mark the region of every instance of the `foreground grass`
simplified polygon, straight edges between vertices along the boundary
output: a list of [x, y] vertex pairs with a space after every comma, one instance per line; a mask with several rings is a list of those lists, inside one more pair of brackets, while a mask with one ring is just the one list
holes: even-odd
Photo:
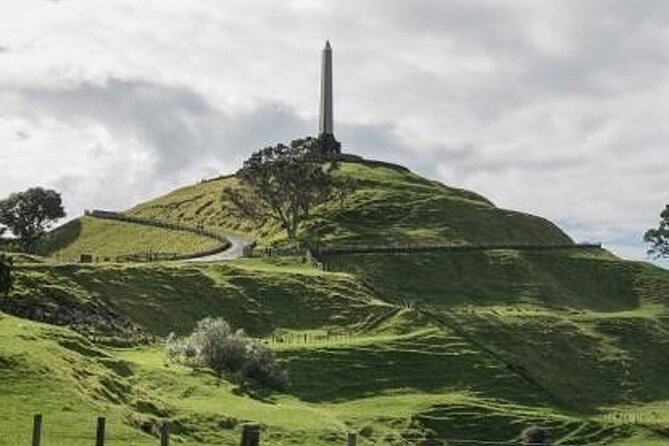
[[109, 430], [112, 438], [128, 438], [120, 444], [154, 444], [154, 440], [137, 429], [141, 419], [135, 417], [131, 407], [141, 399], [131, 391], [130, 382], [123, 376], [125, 372], [124, 363], [67, 329], [40, 324], [0, 314], [0, 391], [3, 407], [0, 417], [0, 444], [5, 445], [29, 444], [33, 413], [42, 413], [45, 418], [44, 431], [44, 444], [90, 445], [93, 439], [96, 417], [103, 414], [109, 418]]
[[239, 424], [250, 420], [262, 423], [267, 444], [342, 444], [349, 429], [360, 433], [363, 444], [401, 444], [404, 438], [434, 435], [447, 438], [513, 440], [528, 423], [538, 422], [551, 427], [554, 437], [570, 444], [651, 444], [668, 423], [667, 338], [666, 272], [645, 264], [620, 261], [604, 253], [552, 252], [547, 254], [494, 251], [462, 254], [364, 255], [351, 257], [344, 272], [323, 272], [296, 259], [258, 259], [199, 265], [166, 262], [147, 265], [22, 265], [17, 268], [16, 299], [34, 299], [54, 305], [99, 302], [129, 317], [134, 324], [155, 335], [188, 332], [201, 317], [222, 316], [268, 343], [288, 370], [293, 384], [286, 393], [268, 393], [260, 389], [224, 381], [205, 370], [194, 370], [166, 363], [160, 343], [132, 349], [113, 349], [94, 344], [64, 328], [55, 328], [6, 316], [0, 327], [4, 393], [13, 395], [10, 403], [23, 409], [0, 415], [8, 423], [27, 423], [34, 411], [50, 412], [50, 419], [91, 418], [106, 412], [118, 427], [144, 437], [164, 416], [172, 421], [176, 439], [203, 445], [237, 441]]
[[[263, 444], [278, 445], [314, 444], [319, 445], [345, 444], [347, 432], [359, 432], [361, 444], [405, 444], [407, 440], [419, 441], [430, 435], [451, 439], [516, 440], [520, 431], [529, 424], [537, 422], [550, 427], [555, 440], [573, 444], [616, 444], [635, 445], [660, 444], [649, 428], [663, 426], [657, 418], [651, 426], [641, 419], [607, 416], [586, 416], [566, 413], [543, 405], [524, 405], [486, 396], [476, 389], [453, 388], [452, 383], [456, 375], [449, 361], [462, 362], [454, 353], [448, 361], [434, 353], [436, 331], [408, 336], [380, 335], [375, 345], [379, 358], [406, 368], [406, 372], [383, 366], [358, 342], [287, 351], [279, 354], [293, 377], [294, 385], [287, 393], [272, 393], [222, 380], [207, 370], [194, 370], [167, 362], [160, 344], [128, 349], [114, 349], [97, 346], [68, 330], [1, 315], [0, 320], [0, 388], [5, 406], [12, 409], [0, 412], [0, 445], [28, 444], [31, 415], [41, 411], [45, 420], [44, 434], [45, 444], [88, 445], [93, 439], [95, 418], [102, 414], [108, 418], [109, 444], [122, 446], [155, 444], [157, 427], [162, 419], [169, 419], [174, 443], [205, 445], [238, 442], [240, 424], [246, 421], [261, 422]], [[442, 372], [415, 376], [414, 383], [436, 383], [432, 389], [386, 383], [383, 390], [367, 389], [364, 395], [351, 393], [352, 380], [335, 381], [329, 376], [346, 369], [340, 362], [323, 361], [309, 367], [304, 361], [315, 361], [324, 354], [340, 356], [357, 365], [358, 380], [370, 384], [376, 380], [397, 379], [404, 373], [420, 370], [432, 363], [447, 366]], [[667, 405], [657, 404], [634, 408], [667, 416]], [[517, 379], [508, 374], [497, 385], [522, 390], [522, 384], [503, 381]], [[486, 361], [451, 344], [450, 350], [470, 357], [464, 361]], [[304, 392], [321, 397], [304, 400]], [[399, 355], [413, 355], [404, 364]], [[623, 407], [617, 407], [615, 414], [622, 414]]]
[[189, 254], [216, 248], [220, 243], [216, 240], [183, 231], [177, 231], [124, 222], [100, 219], [84, 216], [70, 222], [52, 232], [47, 240], [38, 248], [41, 254], [51, 256], [63, 261], [77, 261], [81, 254], [89, 254], [101, 260], [105, 259], [112, 260], [119, 256], [138, 254]]

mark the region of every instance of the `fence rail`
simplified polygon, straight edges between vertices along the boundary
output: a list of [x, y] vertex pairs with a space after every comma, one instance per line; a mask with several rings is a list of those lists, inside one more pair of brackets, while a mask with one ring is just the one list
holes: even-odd
[[469, 245], [446, 242], [445, 243], [417, 244], [356, 245], [345, 245], [313, 247], [306, 250], [305, 258], [313, 265], [322, 270], [333, 271], [346, 267], [346, 256], [361, 254], [404, 254], [436, 252], [447, 252], [454, 253], [483, 251], [501, 249], [532, 251], [542, 251], [580, 249], [602, 249], [602, 243], [551, 244], [487, 244]]
[[330, 255], [342, 255], [376, 253], [406, 253], [432, 251], [478, 251], [498, 249], [521, 250], [552, 250], [575, 249], [602, 249], [602, 243], [582, 243], [560, 244], [465, 244], [446, 242], [444, 243], [416, 244], [396, 244], [374, 245], [341, 245], [333, 246], [313, 247], [309, 249], [313, 256]]
[[[129, 431], [120, 433], [117, 425], [109, 424], [107, 418], [102, 416], [90, 420], [88, 424], [82, 427], [88, 434], [73, 434], [64, 431], [62, 424], [54, 425], [59, 429], [55, 432], [50, 429], [53, 425], [49, 425], [41, 414], [34, 414], [29, 444], [25, 439], [20, 442], [34, 446], [49, 446], [53, 444], [69, 444], [73, 441], [77, 444], [87, 444], [93, 446], [114, 446], [119, 444], [137, 446], [168, 446], [172, 444], [181, 444], [185, 440], [179, 435], [172, 436], [169, 420], [165, 419], [147, 431], [132, 428], [128, 427]], [[488, 446], [492, 445], [505, 446], [543, 446], [517, 442], [462, 440], [445, 439], [431, 436], [404, 436], [400, 434], [394, 438], [396, 445], [398, 440], [408, 446], [433, 446], [451, 444], [461, 444], [469, 446], [478, 444]], [[242, 423], [238, 432], [240, 440], [237, 444], [244, 446], [260, 446], [263, 432], [267, 433], [267, 427], [253, 422]], [[345, 432], [341, 438], [341, 446], [358, 446], [359, 436], [357, 432]], [[268, 444], [272, 444], [272, 440], [266, 440]], [[179, 432], [178, 428], [175, 433]]]
[[[189, 444], [189, 440], [183, 436], [183, 430], [175, 420], [164, 419], [136, 426], [125, 424], [119, 424], [119, 420], [110, 420], [103, 416], [91, 418], [86, 423], [74, 423], [80, 430], [76, 433], [71, 432], [73, 421], [53, 420], [38, 413], [33, 416], [32, 427], [26, 422], [24, 434], [17, 436], [10, 436], [14, 443], [35, 446], [69, 445], [102, 446], [168, 446], [172, 444]], [[524, 433], [511, 440], [463, 438], [452, 438], [430, 431], [424, 433], [412, 432], [385, 433], [383, 439], [393, 441], [388, 444], [414, 446], [460, 445], [465, 446], [547, 446], [550, 442], [533, 443]], [[277, 440], [276, 432], [269, 426], [253, 422], [245, 422], [228, 428], [233, 436], [239, 435], [240, 440], [233, 442], [242, 446], [258, 446], [262, 443], [271, 446]], [[339, 431], [332, 439], [333, 443], [349, 446], [356, 446], [360, 443], [369, 444], [369, 440], [355, 431]], [[588, 440], [577, 441], [573, 438], [557, 442], [562, 446], [588, 446]], [[533, 428], [538, 428], [551, 436], [552, 427], [542, 427], [532, 424]], [[4, 432], [0, 425], [0, 435], [13, 434], [17, 433], [14, 425], [11, 432]], [[378, 444], [378, 438], [373, 440], [371, 444]]]

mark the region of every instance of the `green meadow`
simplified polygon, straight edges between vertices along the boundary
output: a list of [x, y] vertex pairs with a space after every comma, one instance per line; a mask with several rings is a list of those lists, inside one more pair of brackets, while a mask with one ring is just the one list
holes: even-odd
[[117, 257], [138, 254], [174, 254], [179, 255], [196, 253], [217, 248], [221, 244], [214, 239], [183, 231], [172, 230], [126, 222], [107, 220], [84, 216], [69, 222], [50, 233], [46, 241], [37, 248], [38, 253], [62, 261], [78, 261], [81, 254], [89, 254], [101, 260], [113, 260]]
[[[159, 423], [168, 420], [174, 444], [205, 446], [237, 443], [243, 422], [261, 423], [261, 445], [344, 445], [349, 432], [357, 432], [360, 445], [419, 445], [426, 437], [472, 441], [516, 441], [524, 427], [537, 423], [548, 427], [556, 445], [666, 445], [669, 433], [669, 272], [646, 263], [621, 260], [604, 250], [575, 248], [560, 250], [491, 249], [476, 251], [349, 255], [330, 259], [327, 272], [298, 257], [259, 258], [207, 263], [170, 262], [78, 264], [27, 257], [15, 267], [16, 285], [9, 299], [19, 307], [41, 308], [44, 314], [66, 312], [96, 316], [79, 324], [54, 325], [0, 313], [0, 445], [28, 444], [33, 413], [44, 414], [44, 445], [91, 445], [97, 416], [107, 416], [109, 445], [156, 445]], [[570, 243], [569, 237], [547, 220], [497, 208], [476, 194], [428, 181], [404, 170], [346, 162], [339, 173], [357, 179], [359, 188], [340, 202], [323, 204], [301, 230], [302, 240], [326, 244], [450, 241], [469, 243]], [[220, 316], [268, 345], [288, 372], [292, 384], [284, 391], [273, 391], [251, 382], [218, 377], [209, 370], [170, 364], [163, 351], [166, 335], [189, 333], [200, 318]], [[283, 243], [281, 231], [271, 225], [257, 227], [221, 212], [220, 189], [235, 178], [224, 178], [184, 188], [130, 210], [132, 214], [249, 233], [264, 243]], [[127, 240], [110, 235], [100, 237], [99, 252]], [[89, 237], [73, 236], [74, 244], [95, 240], [98, 228]], [[166, 242], [164, 250], [192, 244]], [[82, 219], [84, 226], [105, 221]], [[164, 238], [140, 237], [155, 244]]]

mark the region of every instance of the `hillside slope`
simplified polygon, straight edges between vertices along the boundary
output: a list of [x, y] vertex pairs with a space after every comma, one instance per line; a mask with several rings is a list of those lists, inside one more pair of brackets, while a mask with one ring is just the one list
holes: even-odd
[[[132, 324], [156, 336], [187, 332], [202, 316], [222, 316], [254, 335], [267, 340], [287, 368], [293, 384], [287, 392], [255, 398], [230, 383], [220, 383], [211, 374], [168, 365], [158, 343], [127, 349], [111, 349], [78, 337], [80, 361], [89, 361], [89, 349], [101, 350], [93, 356], [121, 362], [124, 373], [111, 379], [122, 396], [93, 397], [86, 386], [71, 389], [67, 400], [83, 399], [90, 407], [116, 414], [126, 427], [165, 416], [177, 422], [181, 437], [202, 446], [235, 439], [235, 427], [244, 420], [260, 421], [273, 444], [340, 444], [349, 428], [363, 433], [366, 442], [401, 445], [401, 438], [431, 434], [449, 438], [511, 441], [526, 424], [538, 421], [551, 427], [555, 438], [569, 440], [569, 444], [653, 444], [669, 422], [668, 363], [669, 327], [669, 274], [651, 265], [618, 260], [604, 252], [553, 251], [542, 253], [492, 249], [484, 252], [356, 255], [339, 264], [341, 272], [324, 272], [295, 259], [239, 260], [222, 264], [182, 265], [178, 264], [74, 266], [22, 266], [18, 269], [17, 300], [32, 299], [57, 305], [61, 302], [99, 302], [128, 317]], [[23, 375], [14, 367], [32, 346], [27, 342], [10, 347], [0, 342], [0, 349], [12, 387], [29, 385], [35, 375]], [[27, 399], [21, 407], [24, 415], [40, 409], [41, 401]], [[108, 371], [93, 369], [92, 379], [101, 380]], [[68, 414], [52, 408], [52, 417], [64, 417]], [[6, 318], [7, 323], [21, 325], [18, 319]], [[60, 374], [72, 374], [67, 365]]]
[[[486, 199], [472, 192], [449, 187], [434, 181], [427, 180], [403, 168], [360, 161], [341, 163], [337, 173], [353, 180], [357, 188], [342, 200], [331, 201], [316, 208], [310, 218], [301, 225], [298, 238], [310, 244], [366, 244], [452, 242], [476, 244], [558, 244], [571, 243], [571, 239], [557, 227], [545, 219], [527, 214], [497, 208]], [[55, 257], [62, 261], [76, 261], [81, 254], [91, 254], [96, 258], [113, 260], [127, 255], [152, 253], [183, 255], [204, 251], [218, 247], [215, 240], [190, 233], [84, 216], [72, 221], [53, 231], [39, 249], [40, 254]], [[229, 202], [224, 199], [222, 193], [225, 187], [240, 187], [234, 175], [178, 189], [127, 211], [132, 216], [207, 227], [211, 229], [244, 234], [263, 244], [285, 242], [285, 234], [278, 224], [269, 222], [259, 227], [257, 223], [234, 216]]]
[[[328, 202], [316, 208], [311, 218], [302, 225], [299, 238], [315, 243], [364, 243], [452, 241], [456, 242], [513, 244], [524, 243], [571, 243], [570, 238], [552, 223], [539, 217], [498, 208], [484, 198], [472, 192], [453, 188], [423, 178], [404, 169], [361, 162], [342, 162], [338, 174], [354, 179], [357, 189], [340, 201]], [[211, 227], [253, 234], [261, 242], [266, 243], [284, 239], [284, 234], [275, 223], [258, 228], [251, 222], [232, 216], [230, 204], [223, 199], [222, 192], [225, 187], [239, 187], [235, 177], [225, 177], [176, 190], [164, 196], [139, 205], [128, 211], [131, 215], [205, 225]]]
[[97, 258], [113, 260], [123, 256], [147, 254], [170, 254], [179, 255], [188, 254], [215, 249], [221, 244], [217, 241], [210, 238], [183, 231], [178, 231], [118, 221], [100, 219], [84, 216], [71, 221], [49, 233], [48, 237], [38, 248], [40, 254], [47, 255], [65, 261], [78, 261], [81, 254], [90, 254]]

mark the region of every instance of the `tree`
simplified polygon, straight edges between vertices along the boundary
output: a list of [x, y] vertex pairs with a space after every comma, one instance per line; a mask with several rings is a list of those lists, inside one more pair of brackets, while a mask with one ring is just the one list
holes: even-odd
[[12, 258], [6, 255], [0, 254], [0, 294], [7, 294], [11, 290], [13, 282], [12, 273]]
[[57, 219], [65, 217], [65, 212], [63, 208], [60, 194], [54, 190], [49, 190], [37, 187], [21, 192], [12, 194], [6, 199], [0, 201], [0, 223], [8, 229], [22, 241], [25, 245], [29, 246], [43, 235]]
[[222, 194], [233, 206], [234, 212], [241, 217], [251, 219], [261, 224], [271, 220], [279, 222], [290, 240], [295, 239], [300, 223], [307, 218], [314, 207], [332, 199], [341, 194], [348, 186], [346, 182], [333, 176], [333, 170], [337, 167], [336, 163], [324, 149], [323, 141], [319, 139], [307, 138], [293, 141], [289, 146], [281, 144], [268, 147], [251, 155], [236, 174], [243, 188], [226, 188]]
[[644, 236], [644, 241], [651, 244], [651, 246], [647, 251], [648, 254], [656, 257], [669, 257], [669, 205], [667, 205], [660, 215], [661, 219], [656, 229], [649, 229]]

